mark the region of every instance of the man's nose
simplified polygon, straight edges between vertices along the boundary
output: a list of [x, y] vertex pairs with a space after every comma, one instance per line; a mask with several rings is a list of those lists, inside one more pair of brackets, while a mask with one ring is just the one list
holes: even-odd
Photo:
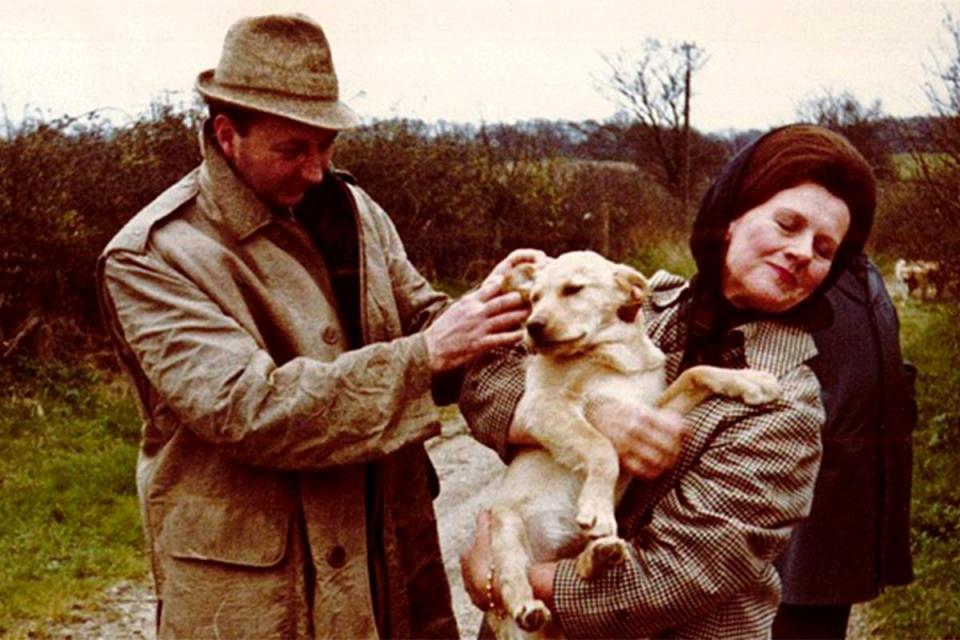
[[313, 152], [305, 158], [301, 167], [301, 175], [303, 179], [312, 183], [319, 183], [323, 178], [324, 173], [327, 168], [327, 161], [326, 154]]

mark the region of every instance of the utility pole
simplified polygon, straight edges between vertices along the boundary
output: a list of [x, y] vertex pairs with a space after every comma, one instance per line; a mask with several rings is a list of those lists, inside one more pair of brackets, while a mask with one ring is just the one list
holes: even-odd
[[695, 45], [686, 41], [681, 46], [684, 56], [685, 63], [684, 80], [684, 101], [683, 110], [681, 172], [682, 205], [684, 212], [688, 211], [688, 207], [690, 196], [690, 166], [691, 162], [690, 151], [690, 115], [692, 62], [692, 51]]

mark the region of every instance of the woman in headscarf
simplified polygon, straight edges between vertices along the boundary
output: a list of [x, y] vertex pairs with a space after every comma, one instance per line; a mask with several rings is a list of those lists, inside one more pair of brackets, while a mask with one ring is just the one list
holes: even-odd
[[[688, 414], [689, 432], [673, 467], [653, 480], [633, 482], [617, 509], [619, 532], [631, 545], [627, 561], [593, 582], [579, 578], [572, 559], [534, 565], [527, 571], [536, 595], [547, 603], [564, 634], [571, 637], [768, 637], [781, 592], [773, 561], [788, 542], [792, 527], [808, 514], [821, 455], [819, 430], [825, 418], [816, 377], [806, 362], [817, 353], [810, 332], [831, 323], [830, 307], [824, 295], [847, 263], [861, 252], [873, 220], [876, 182], [868, 163], [843, 137], [816, 126], [796, 125], [772, 130], [742, 151], [728, 164], [705, 197], [693, 227], [691, 247], [699, 271], [691, 281], [662, 272], [655, 273], [643, 312], [649, 334], [667, 356], [667, 383], [688, 367], [698, 364], [767, 370], [778, 377], [783, 393], [780, 401], [754, 408], [734, 399], [713, 397]], [[476, 436], [508, 458], [511, 442], [522, 441], [522, 431], [510, 430], [513, 410], [523, 390], [521, 349], [478, 364], [468, 375], [460, 406]], [[489, 563], [488, 534], [482, 520], [478, 537], [462, 559], [466, 587], [480, 606], [491, 593], [496, 600], [497, 583], [486, 585]], [[589, 417], [599, 429], [609, 435], [623, 455], [622, 421], [604, 424], [602, 410]], [[654, 412], [646, 418], [654, 432], [661, 417]]]

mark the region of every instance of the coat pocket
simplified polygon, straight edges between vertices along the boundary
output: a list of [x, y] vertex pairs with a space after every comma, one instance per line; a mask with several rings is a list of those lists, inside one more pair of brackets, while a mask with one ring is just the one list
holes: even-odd
[[286, 554], [291, 516], [290, 509], [272, 509], [224, 500], [189, 499], [173, 503], [151, 502], [151, 522], [159, 523], [156, 540], [158, 549], [174, 558], [210, 561], [250, 567], [272, 567], [281, 562]]

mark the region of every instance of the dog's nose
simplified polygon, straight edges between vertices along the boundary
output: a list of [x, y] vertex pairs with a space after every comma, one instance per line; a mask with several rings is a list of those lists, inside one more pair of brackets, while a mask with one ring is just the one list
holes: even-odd
[[545, 338], [546, 328], [546, 322], [534, 319], [528, 321], [526, 324], [526, 330], [532, 341], [536, 344], [542, 343]]

